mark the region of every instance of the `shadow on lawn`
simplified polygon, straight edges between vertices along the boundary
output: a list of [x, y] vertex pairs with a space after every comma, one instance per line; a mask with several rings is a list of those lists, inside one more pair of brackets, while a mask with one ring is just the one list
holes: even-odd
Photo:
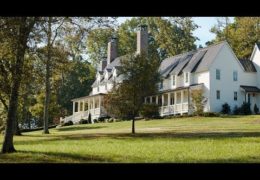
[[108, 138], [120, 140], [135, 140], [139, 139], [148, 140], [154, 140], [157, 138], [166, 138], [174, 140], [174, 138], [181, 138], [189, 140], [193, 140], [192, 139], [196, 140], [200, 137], [200, 140], [207, 139], [217, 139], [230, 138], [251, 137], [260, 137], [260, 132], [200, 132], [188, 133], [170, 132], [167, 132], [163, 133], [138, 133], [134, 134], [126, 133], [119, 133], [109, 134], [105, 133], [85, 134], [60, 135], [55, 135], [53, 136], [49, 139], [42, 139], [27, 141], [19, 141], [15, 142], [15, 144], [19, 144], [26, 145], [24, 144], [32, 145], [43, 144], [41, 143], [50, 142], [57, 141], [57, 142], [61, 141], [80, 140], [93, 140], [101, 138]]
[[67, 127], [57, 128], [54, 130], [59, 131], [75, 131], [79, 130], [92, 129], [98, 129], [108, 127], [106, 126], [98, 126], [94, 127], [88, 126], [81, 126], [83, 127], [79, 126], [75, 127], [71, 126], [73, 127]]
[[[61, 162], [58, 160], [65, 160], [65, 163], [74, 162], [113, 162], [113, 159], [109, 158], [105, 158], [101, 156], [93, 155], [80, 155], [68, 153], [57, 152], [44, 152], [26, 151], [18, 151], [18, 153], [23, 153], [27, 154], [28, 153], [34, 156], [32, 159], [38, 163], [55, 162]], [[45, 158], [48, 157], [48, 159]]]

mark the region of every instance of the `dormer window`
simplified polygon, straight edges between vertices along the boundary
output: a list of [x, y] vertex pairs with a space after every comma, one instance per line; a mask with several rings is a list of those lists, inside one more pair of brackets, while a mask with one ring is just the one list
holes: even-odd
[[176, 76], [174, 74], [172, 77], [172, 85], [175, 86], [176, 84], [176, 79], [175, 81]]
[[189, 81], [189, 73], [187, 71], [185, 74], [185, 83], [188, 83]]
[[163, 80], [161, 80], [159, 88], [162, 89], [163, 89]]

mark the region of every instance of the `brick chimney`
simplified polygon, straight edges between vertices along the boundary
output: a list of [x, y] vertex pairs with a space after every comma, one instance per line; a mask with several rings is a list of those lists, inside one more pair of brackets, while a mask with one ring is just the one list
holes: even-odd
[[137, 33], [137, 53], [140, 54], [141, 54], [142, 51], [145, 51], [143, 52], [148, 53], [148, 30], [147, 25], [140, 25]]
[[117, 56], [117, 39], [116, 37], [112, 37], [109, 42], [108, 44], [107, 57], [108, 55], [107, 60], [107, 64], [110, 64]]
[[102, 59], [104, 59], [100, 61], [99, 70], [101, 71], [105, 70], [104, 69], [107, 65], [107, 57], [103, 57]]

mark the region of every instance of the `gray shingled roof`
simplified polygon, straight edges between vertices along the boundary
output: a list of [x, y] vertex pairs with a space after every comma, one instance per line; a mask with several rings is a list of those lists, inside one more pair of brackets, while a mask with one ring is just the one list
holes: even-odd
[[243, 67], [246, 72], [257, 72], [254, 65], [252, 61], [245, 59], [239, 59], [239, 61]]
[[260, 92], [260, 89], [258, 87], [254, 86], [246, 86], [242, 85], [239, 87], [243, 88], [246, 92]]
[[188, 72], [201, 72], [209, 69], [210, 66], [214, 60], [216, 56], [222, 47], [224, 46], [225, 42], [222, 42], [217, 44], [209, 46], [208, 47], [192, 51], [178, 55], [172, 57], [166, 58], [168, 59], [163, 60], [159, 68], [160, 73], [164, 76], [162, 77], [166, 77], [170, 74], [174, 73], [179, 75], [183, 72], [181, 71]]

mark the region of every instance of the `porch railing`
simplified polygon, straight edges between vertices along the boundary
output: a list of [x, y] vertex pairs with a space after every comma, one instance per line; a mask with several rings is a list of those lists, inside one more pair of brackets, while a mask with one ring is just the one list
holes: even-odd
[[163, 106], [159, 107], [160, 116], [161, 115], [171, 115], [176, 114], [187, 113], [188, 111], [188, 102], [183, 103], [178, 104]]

